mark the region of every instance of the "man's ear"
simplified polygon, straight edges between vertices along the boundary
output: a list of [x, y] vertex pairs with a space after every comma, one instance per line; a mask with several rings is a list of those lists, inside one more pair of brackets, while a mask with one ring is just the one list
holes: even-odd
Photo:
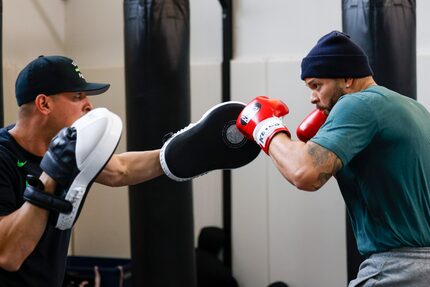
[[354, 79], [352, 78], [346, 78], [344, 79], [345, 81], [345, 88], [350, 88], [353, 84]]
[[35, 105], [37, 109], [38, 110], [42, 113], [45, 114], [49, 114], [51, 110], [51, 100], [47, 95], [43, 94], [39, 94], [36, 98], [35, 101]]

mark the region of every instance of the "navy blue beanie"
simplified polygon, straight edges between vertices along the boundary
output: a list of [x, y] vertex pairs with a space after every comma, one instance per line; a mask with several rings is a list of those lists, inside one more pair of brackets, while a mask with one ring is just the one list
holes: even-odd
[[364, 51], [355, 43], [351, 40], [349, 35], [338, 31], [333, 31], [320, 38], [315, 46], [311, 50], [307, 56], [302, 60], [301, 67], [301, 79], [310, 78], [346, 78], [344, 77], [358, 78], [373, 75], [373, 73], [368, 61], [368, 58]]

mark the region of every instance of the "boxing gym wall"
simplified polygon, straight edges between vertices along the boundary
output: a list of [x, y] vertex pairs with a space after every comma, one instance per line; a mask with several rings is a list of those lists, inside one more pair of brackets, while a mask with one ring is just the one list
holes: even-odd
[[[334, 181], [316, 193], [301, 193], [284, 181], [266, 156], [262, 154], [248, 166], [232, 172], [233, 271], [241, 286], [250, 287], [266, 286], [276, 280], [282, 280], [293, 286], [346, 286], [346, 248], [344, 206]], [[37, 54], [67, 54], [76, 59], [88, 80], [111, 82], [109, 93], [93, 99], [94, 105], [107, 107], [125, 119], [124, 51], [123, 42], [123, 1], [105, 0], [3, 0], [3, 73], [5, 125], [16, 120], [16, 105], [13, 96], [15, 79], [19, 70]], [[293, 129], [312, 108], [309, 102], [309, 93], [299, 78], [299, 61], [320, 36], [330, 30], [342, 28], [341, 1], [270, 1], [245, 0], [235, 2], [234, 42], [235, 46], [232, 68], [232, 99], [246, 101], [259, 94], [266, 94], [284, 100], [292, 110], [285, 122]], [[95, 185], [88, 197], [83, 212], [74, 230], [72, 248], [72, 254], [115, 257], [130, 257], [128, 193], [126, 188], [108, 188]], [[221, 10], [216, 0], [190, 0], [191, 56], [191, 120], [196, 120], [208, 109], [221, 101]], [[214, 172], [193, 181], [194, 221], [196, 235], [202, 226], [222, 225], [221, 204], [221, 172]], [[430, 88], [426, 84], [430, 68], [430, 34], [428, 14], [430, 2], [421, 0], [417, 5], [417, 99], [430, 108]], [[118, 151], [124, 151], [126, 134], [123, 135]]]

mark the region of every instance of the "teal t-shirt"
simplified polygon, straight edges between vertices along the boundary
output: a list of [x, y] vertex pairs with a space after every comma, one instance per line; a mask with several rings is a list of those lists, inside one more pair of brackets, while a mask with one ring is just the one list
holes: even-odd
[[343, 168], [335, 174], [350, 217], [360, 253], [366, 255], [396, 248], [430, 246], [430, 114], [422, 105], [415, 101], [381, 86], [373, 86], [361, 92], [342, 96], [332, 110], [326, 122], [321, 128], [312, 141], [334, 152], [342, 160]]

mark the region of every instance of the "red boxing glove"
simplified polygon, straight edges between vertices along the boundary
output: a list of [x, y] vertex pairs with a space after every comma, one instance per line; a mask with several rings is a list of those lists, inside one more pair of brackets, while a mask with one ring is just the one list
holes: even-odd
[[299, 126], [296, 131], [297, 136], [301, 141], [306, 142], [312, 138], [318, 131], [322, 125], [323, 125], [327, 118], [327, 114], [326, 116], [322, 110], [316, 109], [305, 118]]
[[265, 96], [259, 96], [250, 102], [241, 112], [236, 121], [237, 128], [248, 138], [258, 143], [263, 150], [268, 154], [269, 146], [274, 135], [280, 132], [285, 132], [290, 138], [290, 131], [283, 125], [281, 118], [289, 112], [288, 108], [281, 100], [271, 99]]

